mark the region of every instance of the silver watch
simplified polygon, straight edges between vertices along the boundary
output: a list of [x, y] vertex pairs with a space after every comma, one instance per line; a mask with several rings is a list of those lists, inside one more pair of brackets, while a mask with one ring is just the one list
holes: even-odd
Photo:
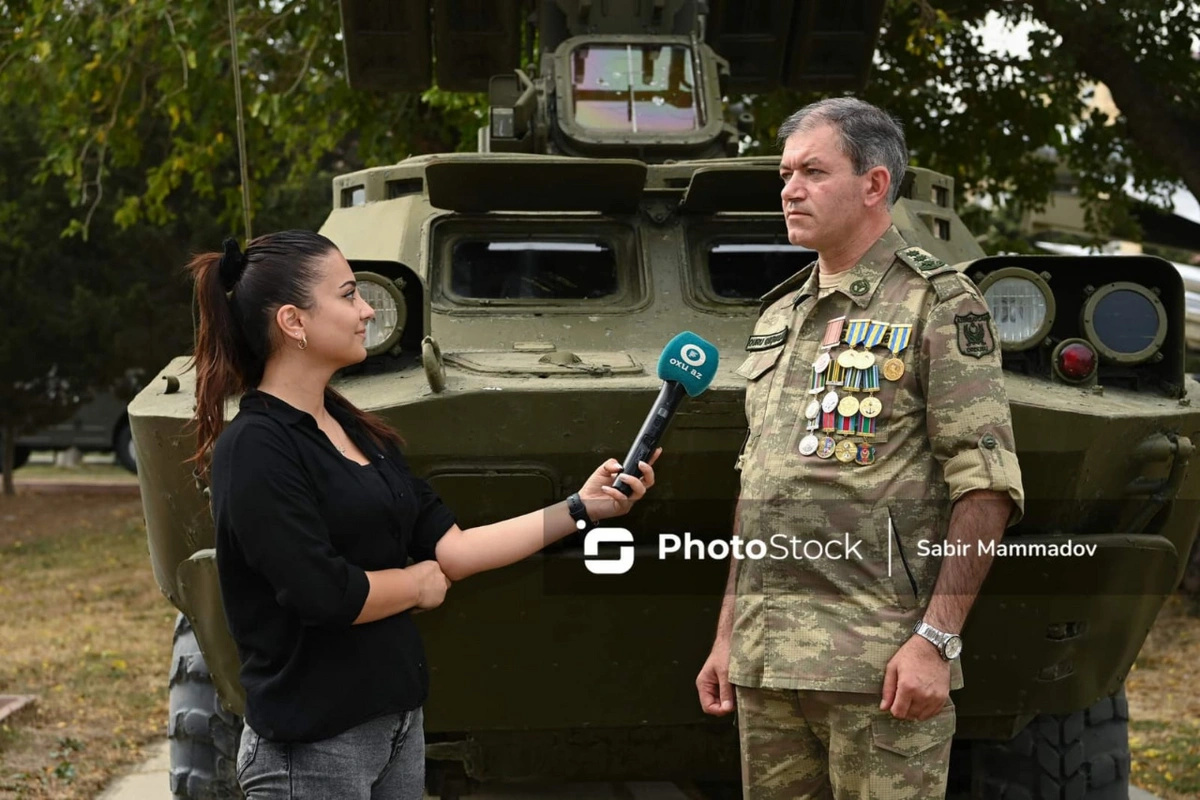
[[914, 626], [913, 633], [922, 637], [934, 645], [943, 659], [949, 661], [956, 659], [960, 656], [962, 649], [962, 641], [959, 635], [942, 632], [920, 619]]

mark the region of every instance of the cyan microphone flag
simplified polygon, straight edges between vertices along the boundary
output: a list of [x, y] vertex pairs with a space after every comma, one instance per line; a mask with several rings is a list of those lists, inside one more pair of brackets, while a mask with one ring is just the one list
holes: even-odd
[[658, 361], [657, 376], [664, 381], [675, 381], [681, 384], [689, 396], [695, 397], [707, 389], [715, 376], [719, 360], [718, 349], [696, 334], [689, 331], [684, 331], [675, 336], [665, 347]]

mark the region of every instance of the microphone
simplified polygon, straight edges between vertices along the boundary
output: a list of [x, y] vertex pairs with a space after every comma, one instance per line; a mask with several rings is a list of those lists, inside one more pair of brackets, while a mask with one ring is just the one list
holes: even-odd
[[[658, 360], [657, 375], [663, 382], [659, 394], [623, 462], [622, 473], [641, 478], [638, 462], [649, 460], [685, 395], [695, 397], [707, 389], [715, 376], [719, 360], [718, 350], [711, 344], [692, 332], [686, 331], [675, 336], [665, 347]], [[618, 475], [612, 486], [627, 496], [632, 495], [632, 490]]]

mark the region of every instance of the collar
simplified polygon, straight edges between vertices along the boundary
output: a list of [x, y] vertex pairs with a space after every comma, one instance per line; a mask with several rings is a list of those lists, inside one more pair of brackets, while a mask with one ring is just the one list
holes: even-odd
[[[865, 308], [870, 304], [882, 280], [895, 260], [896, 251], [906, 247], [907, 243], [893, 223], [849, 271], [849, 275], [835, 291], [849, 298], [860, 308]], [[817, 293], [818, 281], [816, 269], [803, 289], [815, 295]]]
[[[279, 398], [253, 387], [244, 393], [239, 404], [240, 410], [266, 414], [288, 425], [305, 425], [317, 429], [316, 421], [311, 414], [296, 408]], [[338, 408], [326, 400], [325, 405], [326, 411], [344, 426], [348, 421]]]

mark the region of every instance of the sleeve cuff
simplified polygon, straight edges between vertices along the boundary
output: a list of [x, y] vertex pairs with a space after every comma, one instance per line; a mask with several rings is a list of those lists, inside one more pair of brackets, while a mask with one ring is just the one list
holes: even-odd
[[[969, 492], [977, 490], [993, 491], [1007, 494], [1013, 502], [1006, 527], [1012, 527], [1023, 518], [1025, 502], [1019, 464], [1015, 454], [1001, 447], [994, 439], [984, 436], [978, 445], [957, 454], [944, 464], [944, 476], [950, 491], [950, 500], [952, 504]], [[984, 440], [991, 442], [990, 448]]]
[[347, 564], [347, 581], [340, 608], [331, 622], [336, 626], [351, 626], [360, 614], [365, 604], [369, 591], [370, 585], [365, 572], [359, 567]]

